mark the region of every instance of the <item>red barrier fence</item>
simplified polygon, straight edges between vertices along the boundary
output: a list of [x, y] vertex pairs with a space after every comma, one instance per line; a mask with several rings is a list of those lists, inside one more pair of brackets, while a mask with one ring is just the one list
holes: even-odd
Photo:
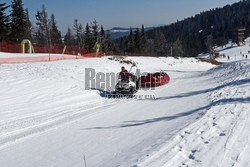
[[[77, 46], [67, 46], [58, 44], [54, 44], [50, 46], [38, 44], [33, 44], [34, 52], [37, 53], [52, 53], [50, 54], [29, 56], [25, 56], [25, 53], [21, 56], [13, 57], [2, 57], [2, 59], [0, 55], [0, 64], [8, 64], [21, 63], [40, 62], [55, 61], [59, 60], [72, 59], [81, 59], [89, 57], [99, 57], [108, 55], [123, 56], [155, 56], [153, 55], [145, 55], [145, 53], [137, 53], [121, 52], [117, 52], [97, 53], [88, 53], [86, 49], [82, 49]], [[21, 48], [21, 44], [14, 43], [8, 42], [0, 42], [0, 52], [18, 53], [22, 52]], [[25, 48], [26, 52], [28, 50], [28, 46], [26, 44]], [[65, 55], [62, 55], [63, 51]], [[57, 55], [52, 55], [55, 54]]]
[[21, 45], [19, 44], [8, 42], [0, 42], [0, 51], [3, 52], [19, 53], [21, 52]]
[[[40, 54], [30, 55], [22, 54], [10, 57], [6, 56], [0, 57], [0, 64], [10, 64], [21, 63], [42, 62], [64, 60], [81, 59], [89, 57], [100, 57], [103, 55], [100, 53], [88, 53], [87, 50], [79, 48], [78, 46], [67, 46], [58, 44], [54, 44], [50, 46], [38, 44], [33, 44], [34, 52], [37, 53], [46, 53], [44, 54], [38, 55]], [[20, 53], [22, 52], [21, 48], [21, 44], [14, 43], [8, 42], [0, 42], [0, 52], [15, 53]], [[27, 53], [28, 50], [28, 45], [25, 45], [25, 49]], [[50, 53], [52, 54], [47, 54]]]
[[105, 52], [107, 53], [103, 53], [103, 55], [107, 55], [108, 57], [108, 55], [123, 56], [132, 56], [141, 57], [139, 56], [148, 57], [158, 57], [158, 56], [153, 54], [141, 53], [127, 52]]
[[[35, 54], [36, 53], [47, 53], [62, 54], [64, 49], [65, 45], [59, 44], [54, 44], [50, 46], [46, 45], [38, 44], [33, 44]], [[9, 42], [0, 42], [0, 52], [18, 53], [20, 53], [22, 52], [21, 48], [21, 44]], [[87, 53], [87, 50], [82, 48], [80, 48], [77, 46], [66, 46], [66, 47], [64, 54], [77, 55], [79, 52], [81, 55]], [[26, 44], [26, 46], [26, 52], [28, 49]]]
[[[65, 45], [61, 44], [54, 44], [49, 47], [48, 45], [37, 44], [33, 44], [35, 54], [36, 53], [47, 53], [62, 54], [65, 47]], [[77, 53], [79, 53], [85, 57], [97, 57], [102, 55], [102, 54], [95, 55], [97, 54], [92, 52], [88, 52], [85, 48], [80, 48], [77, 46], [66, 46], [66, 48], [64, 54], [75, 55], [80, 55]], [[0, 52], [19, 53], [23, 52], [22, 51], [21, 48], [21, 44], [9, 42], [0, 42]], [[103, 53], [103, 55], [109, 55], [126, 56], [148, 56], [155, 57], [156, 55], [151, 54], [153, 55], [143, 53], [139, 53], [121, 52], [105, 52], [107, 53]], [[26, 51], [28, 50], [28, 46], [26, 44]]]

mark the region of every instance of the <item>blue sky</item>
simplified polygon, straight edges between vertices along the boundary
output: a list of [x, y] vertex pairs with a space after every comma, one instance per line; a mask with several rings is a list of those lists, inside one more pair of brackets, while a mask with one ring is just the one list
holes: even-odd
[[[241, 0], [23, 0], [24, 7], [29, 9], [31, 21], [35, 24], [35, 14], [38, 9], [41, 9], [42, 4], [44, 4], [47, 10], [48, 14], [54, 13], [60, 30], [61, 30], [64, 34], [68, 26], [72, 27], [74, 19], [77, 19], [85, 26], [87, 22], [92, 22], [95, 18], [98, 22], [98, 23], [103, 25], [105, 29], [109, 29], [113, 27], [140, 27], [143, 23], [146, 27], [150, 26], [165, 25], [174, 22], [178, 19], [181, 20], [185, 18], [196, 14], [209, 9], [217, 7], [221, 7], [227, 4], [231, 4], [235, 2], [239, 2]], [[5, 2], [10, 5], [11, 0], [1, 0], [1, 2]]]

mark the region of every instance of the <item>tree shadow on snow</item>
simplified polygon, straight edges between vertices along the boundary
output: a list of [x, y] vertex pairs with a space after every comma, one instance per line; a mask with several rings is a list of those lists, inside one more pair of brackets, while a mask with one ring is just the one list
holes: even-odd
[[239, 103], [250, 103], [250, 97], [248, 98], [237, 98], [227, 99], [223, 99], [213, 102], [208, 105], [196, 109], [181, 113], [170, 116], [161, 117], [150, 119], [143, 120], [127, 121], [119, 125], [112, 126], [108, 127], [96, 127], [84, 129], [82, 130], [95, 130], [120, 128], [125, 128], [139, 126], [166, 121], [169, 121], [183, 117], [185, 117], [191, 115], [195, 113], [199, 113], [202, 115], [203, 115], [205, 111], [211, 108], [212, 106], [229, 104], [232, 103], [234, 104]]

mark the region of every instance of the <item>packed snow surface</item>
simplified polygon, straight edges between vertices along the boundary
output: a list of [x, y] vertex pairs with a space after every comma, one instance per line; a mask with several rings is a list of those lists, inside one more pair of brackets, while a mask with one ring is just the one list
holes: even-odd
[[91, 90], [86, 90], [85, 83], [85, 68], [93, 68], [98, 73], [119, 72], [121, 65], [129, 69], [130, 65], [111, 60], [107, 57], [76, 60], [71, 60], [42, 63], [34, 63], [7, 65], [0, 65], [0, 166], [9, 167], [21, 166], [25, 167], [46, 166], [66, 167], [70, 166], [105, 167], [121, 167], [138, 166], [142, 167], [179, 166], [250, 166], [250, 129], [250, 61], [246, 59], [235, 61], [223, 59], [226, 63], [216, 66], [191, 58], [171, 58], [131, 57], [125, 58], [135, 61], [141, 72], [154, 72], [163, 70], [167, 72], [171, 79], [169, 84], [158, 87], [153, 90], [139, 90], [136, 96], [155, 98], [113, 99], [105, 98], [105, 89], [95, 89], [93, 84]]

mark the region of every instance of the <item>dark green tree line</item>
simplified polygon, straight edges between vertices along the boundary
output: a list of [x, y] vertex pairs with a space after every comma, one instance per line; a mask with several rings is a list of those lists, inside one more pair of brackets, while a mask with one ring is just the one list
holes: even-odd
[[138, 40], [138, 31], [134, 31], [130, 30], [130, 35], [116, 40], [116, 46], [120, 51], [137, 52], [163, 56], [170, 56], [172, 51], [173, 56], [196, 56], [202, 52], [211, 52], [211, 46], [222, 46], [226, 44], [229, 40], [233, 38], [233, 32], [235, 28], [244, 27], [247, 29], [245, 35], [249, 37], [250, 31], [250, 0], [243, 0], [243, 1], [236, 3], [232, 5], [228, 5], [222, 8], [218, 8], [207, 11], [185, 19], [166, 26], [155, 28], [144, 33], [141, 28], [141, 40]]
[[128, 36], [127, 37], [123, 37], [115, 41], [117, 47], [119, 51], [130, 52], [142, 53], [146, 53], [148, 45], [147, 36], [144, 29], [144, 25], [142, 25], [141, 29], [137, 28], [134, 30], [131, 26], [130, 28], [130, 32]]
[[5, 41], [8, 37], [9, 22], [9, 18], [7, 14], [6, 16], [6, 10], [9, 6], [6, 5], [6, 3], [0, 3], [0, 42], [3, 41]]

